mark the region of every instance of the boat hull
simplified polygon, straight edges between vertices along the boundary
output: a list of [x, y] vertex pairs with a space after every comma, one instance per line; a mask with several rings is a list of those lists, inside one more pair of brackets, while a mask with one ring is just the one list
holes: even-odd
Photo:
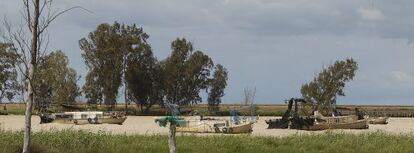
[[[251, 133], [253, 130], [253, 123], [243, 123], [238, 125], [226, 126], [215, 126], [219, 124], [198, 123], [200, 124], [189, 126], [177, 127], [177, 132], [199, 133], [221, 133], [232, 134]], [[223, 123], [222, 123], [223, 125], [225, 124]]]
[[313, 125], [306, 128], [303, 128], [303, 130], [307, 130], [314, 131], [318, 130], [335, 129], [368, 129], [369, 126], [368, 125], [367, 120], [356, 120], [358, 121], [343, 123], [316, 123]]
[[388, 124], [387, 119], [389, 118], [385, 117], [378, 117], [374, 118], [368, 118], [368, 123], [371, 124]]
[[122, 125], [126, 119], [126, 117], [121, 117], [123, 118], [103, 118], [87, 119], [75, 119], [73, 122], [73, 123], [78, 125], [89, 124], [117, 124]]

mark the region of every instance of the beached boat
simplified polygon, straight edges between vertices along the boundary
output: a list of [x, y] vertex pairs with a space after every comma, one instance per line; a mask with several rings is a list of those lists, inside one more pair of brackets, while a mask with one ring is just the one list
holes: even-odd
[[[177, 132], [200, 133], [225, 133], [229, 134], [246, 133], [251, 133], [253, 130], [253, 125], [255, 122], [251, 119], [234, 120], [233, 118], [229, 120], [227, 119], [204, 118], [200, 116], [194, 116], [196, 117], [186, 118], [176, 118], [177, 120]], [[155, 121], [158, 122], [163, 122], [168, 117], [163, 117], [159, 118], [156, 118]]]
[[92, 111], [89, 111], [85, 112], [69, 112], [59, 113], [47, 114], [43, 114], [40, 116], [41, 120], [41, 123], [54, 123], [73, 124], [81, 125], [84, 124], [123, 124], [127, 117], [122, 113], [118, 112], [110, 112]]
[[[288, 109], [284, 114], [281, 119], [275, 119], [265, 120], [268, 125], [268, 129], [284, 129], [288, 128], [290, 129], [313, 130], [338, 129], [368, 129], [368, 124], [367, 120], [360, 116], [355, 115], [343, 116], [338, 116], [326, 117], [321, 114], [320, 115], [318, 111], [314, 111], [312, 115], [305, 116], [301, 116], [298, 112], [298, 103], [308, 103], [304, 99], [300, 98], [291, 98], [288, 102]], [[294, 110], [292, 113], [292, 108]]]
[[177, 127], [177, 132], [181, 132], [200, 133], [226, 133], [230, 134], [247, 133], [251, 133], [253, 130], [253, 124], [255, 123], [247, 122], [236, 124], [234, 124], [227, 120], [219, 120], [213, 121], [215, 120], [202, 121], [204, 120], [196, 121], [184, 121], [186, 120], [182, 121], [181, 122], [180, 126]]
[[368, 123], [371, 124], [388, 124], [387, 119], [389, 118], [387, 117], [368, 117], [367, 120], [368, 118]]
[[304, 130], [317, 130], [336, 129], [366, 129], [369, 127], [366, 119], [358, 120], [358, 117], [355, 115], [351, 115], [347, 116], [343, 116], [327, 117], [316, 118], [312, 125], [305, 127], [301, 128]]

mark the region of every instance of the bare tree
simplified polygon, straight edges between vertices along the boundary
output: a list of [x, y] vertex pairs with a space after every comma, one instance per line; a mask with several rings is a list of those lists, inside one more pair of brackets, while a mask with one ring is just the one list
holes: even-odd
[[253, 105], [256, 92], [256, 88], [250, 89], [252, 88], [247, 87], [245, 88], [244, 89], [244, 99], [243, 101], [245, 106], [252, 105]]
[[49, 42], [49, 38], [46, 31], [53, 21], [66, 12], [76, 8], [86, 9], [78, 6], [69, 8], [64, 10], [54, 9], [52, 8], [53, 0], [22, 0], [23, 4], [23, 8], [22, 12], [23, 20], [22, 24], [13, 29], [16, 26], [12, 26], [5, 16], [3, 22], [4, 23], [6, 32], [3, 37], [6, 42], [12, 44], [16, 53], [20, 55], [19, 60], [22, 64], [18, 66], [21, 73], [27, 82], [27, 94], [28, 98], [26, 103], [24, 136], [23, 149], [23, 153], [27, 153], [30, 152], [31, 132], [31, 120], [32, 108], [35, 98], [34, 81], [36, 78], [35, 74], [38, 63], [42, 56], [46, 54], [47, 47]]

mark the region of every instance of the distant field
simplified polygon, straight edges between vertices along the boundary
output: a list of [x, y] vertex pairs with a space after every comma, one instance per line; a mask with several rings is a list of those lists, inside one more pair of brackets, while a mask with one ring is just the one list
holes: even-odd
[[[357, 107], [361, 108], [360, 110], [367, 112], [372, 115], [386, 115], [392, 117], [414, 117], [414, 106], [383, 105], [340, 105], [337, 107], [345, 108], [348, 110], [340, 110], [343, 114], [347, 114], [354, 113], [354, 108]], [[200, 104], [198, 105], [190, 106], [182, 109], [188, 111], [198, 110], [199, 114], [215, 116], [228, 116], [231, 109], [236, 109], [240, 108], [240, 104], [223, 104], [219, 106], [219, 111], [215, 112], [209, 112], [207, 104]], [[256, 114], [263, 116], [281, 116], [287, 110], [287, 105], [281, 104], [258, 104], [256, 108]], [[165, 110], [157, 105], [153, 106], [148, 112], [142, 112], [138, 106], [132, 104], [128, 106], [128, 115], [149, 115], [154, 116], [165, 115]], [[0, 104], [0, 115], [8, 114], [23, 115], [25, 108], [25, 104], [16, 104], [15, 103], [11, 104]], [[80, 107], [84, 110], [106, 110], [107, 108], [103, 106], [89, 107], [82, 103], [79, 107]], [[120, 104], [115, 108], [119, 111], [122, 111], [126, 110], [124, 104]], [[250, 110], [244, 110], [240, 112], [247, 114], [250, 114]], [[3, 109], [5, 105], [7, 106], [7, 110]]]
[[[410, 153], [414, 152], [412, 145], [414, 142], [414, 135], [390, 135], [378, 132], [356, 135], [352, 134], [334, 133], [326, 132], [322, 134], [308, 135], [297, 135], [286, 137], [258, 137], [246, 135], [228, 135], [206, 136], [202, 137], [189, 135], [190, 136], [177, 136], [177, 142], [178, 152], [185, 153], [213, 153], [211, 152], [229, 153], [320, 153]], [[168, 140], [166, 135], [112, 135], [104, 133], [94, 133], [83, 131], [66, 130], [62, 131], [33, 133], [33, 139], [32, 152], [37, 153], [114, 153], [120, 152], [125, 153], [155, 153], [168, 152]], [[22, 145], [23, 136], [23, 132], [8, 132], [0, 130], [0, 153], [19, 153]]]

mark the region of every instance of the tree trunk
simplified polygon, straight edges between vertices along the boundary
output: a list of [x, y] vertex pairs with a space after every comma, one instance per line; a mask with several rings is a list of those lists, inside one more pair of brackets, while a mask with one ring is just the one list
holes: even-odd
[[176, 126], [175, 124], [170, 122], [169, 130], [169, 134], [168, 135], [169, 139], [168, 140], [170, 153], [177, 153], [176, 148], [176, 136], [175, 138], [176, 130]]
[[[31, 56], [31, 60], [29, 64], [29, 70], [28, 81], [29, 79], [28, 88], [28, 101], [26, 105], [25, 116], [24, 141], [23, 144], [23, 148], [22, 152], [25, 153], [30, 153], [31, 133], [31, 122], [32, 106], [35, 101], [35, 98], [33, 86], [34, 77], [36, 66], [37, 61], [38, 43], [38, 32], [39, 10], [39, 0], [35, 0], [34, 3], [34, 9], [32, 21], [31, 26], [32, 37], [31, 44], [31, 48], [30, 52]], [[25, 8], [28, 9], [30, 8]]]
[[127, 90], [127, 84], [125, 80], [124, 84], [125, 84], [124, 94], [125, 108], [125, 113], [127, 116], [128, 112], [128, 105]]
[[[28, 101], [26, 104], [25, 117], [25, 123], [24, 136], [23, 149], [23, 153], [28, 153], [30, 152], [29, 147], [30, 149], [31, 137], [31, 119], [32, 109], [32, 105], [34, 101], [34, 95], [32, 83], [28, 83], [28, 92], [29, 96]], [[29, 77], [33, 78], [34, 74], [34, 68], [33, 64], [30, 64], [29, 71]]]

